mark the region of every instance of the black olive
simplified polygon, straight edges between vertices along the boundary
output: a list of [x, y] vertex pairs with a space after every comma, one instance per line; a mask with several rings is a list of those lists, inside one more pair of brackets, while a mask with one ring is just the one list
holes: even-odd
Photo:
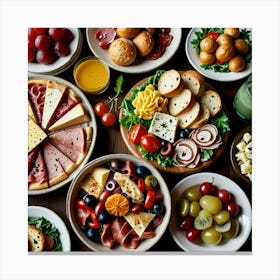
[[88, 238], [89, 239], [94, 242], [99, 242], [101, 241], [101, 237], [99, 231], [100, 230], [94, 229], [89, 228], [89, 230], [88, 228], [86, 234]]
[[163, 202], [161, 201], [156, 201], [153, 205], [151, 211], [153, 214], [160, 215], [160, 214], [163, 215], [165, 211], [165, 206]]
[[112, 160], [110, 163], [110, 168], [111, 170], [117, 172], [115, 171], [120, 171], [121, 166], [121, 162], [118, 160]]
[[144, 178], [151, 174], [150, 170], [145, 166], [137, 166], [136, 169], [136, 175], [137, 175], [142, 178]]
[[112, 178], [108, 180], [105, 187], [107, 189], [105, 190], [111, 191], [115, 190], [118, 185], [117, 181]]
[[180, 129], [178, 135], [179, 138], [187, 138], [189, 135], [191, 131], [191, 130], [187, 128], [185, 129]]

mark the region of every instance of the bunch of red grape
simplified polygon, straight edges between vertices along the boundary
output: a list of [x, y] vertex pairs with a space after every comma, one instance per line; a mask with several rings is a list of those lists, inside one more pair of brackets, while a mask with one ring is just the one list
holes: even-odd
[[73, 33], [69, 29], [65, 28], [28, 28], [28, 62], [37, 62], [41, 64], [50, 64], [56, 60], [57, 58], [62, 57], [69, 55], [71, 51], [69, 45], [71, 41], [72, 41], [74, 37]]

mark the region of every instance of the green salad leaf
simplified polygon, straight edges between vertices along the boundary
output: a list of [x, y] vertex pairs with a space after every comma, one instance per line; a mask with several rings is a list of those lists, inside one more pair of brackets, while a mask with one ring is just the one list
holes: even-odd
[[216, 126], [218, 130], [222, 137], [223, 136], [224, 136], [227, 131], [230, 131], [229, 119], [228, 118], [223, 109], [216, 117], [210, 120], [210, 123]]
[[201, 159], [205, 160], [209, 160], [214, 154], [214, 151], [213, 150], [209, 150], [201, 149], [200, 152]]
[[43, 217], [32, 218], [28, 218], [28, 224], [36, 226], [38, 229], [46, 235], [50, 237], [54, 240], [54, 246], [52, 250], [53, 251], [62, 251], [62, 243], [60, 239], [60, 234], [58, 230], [55, 226], [55, 225], [42, 216]]

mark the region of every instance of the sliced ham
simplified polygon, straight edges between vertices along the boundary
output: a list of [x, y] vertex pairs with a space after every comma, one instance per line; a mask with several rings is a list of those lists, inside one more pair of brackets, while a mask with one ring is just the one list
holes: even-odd
[[80, 226], [84, 226], [86, 225], [86, 221], [87, 219], [91, 214], [91, 212], [89, 210], [83, 209], [79, 207], [77, 207], [75, 213], [77, 221]]
[[28, 185], [30, 190], [34, 190], [47, 188], [48, 186], [48, 180], [46, 168], [44, 161], [43, 155], [41, 151], [38, 151], [37, 156], [35, 160], [34, 164], [28, 176]]
[[81, 153], [84, 153], [85, 149], [85, 138], [84, 129], [81, 127], [76, 127], [72, 128], [67, 128], [53, 133], [49, 135], [49, 138], [57, 143], [60, 143], [65, 146]]
[[115, 239], [113, 237], [111, 229], [111, 225], [110, 223], [103, 225], [103, 231], [101, 237], [101, 241], [103, 245], [111, 249], [111, 247], [112, 249], [115, 243]]
[[35, 149], [29, 153], [28, 156], [28, 172], [30, 172], [31, 168], [32, 168], [37, 157], [38, 150], [36, 149]]

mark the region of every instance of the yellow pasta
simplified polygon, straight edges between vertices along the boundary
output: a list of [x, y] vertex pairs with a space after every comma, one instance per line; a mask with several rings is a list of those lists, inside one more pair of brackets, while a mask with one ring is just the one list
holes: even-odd
[[152, 84], [150, 84], [142, 91], [138, 92], [137, 97], [133, 100], [132, 104], [135, 108], [135, 114], [142, 118], [146, 120], [151, 120], [156, 112], [160, 112], [164, 113], [167, 112], [168, 99], [164, 97], [160, 94], [158, 90], [156, 90]]

